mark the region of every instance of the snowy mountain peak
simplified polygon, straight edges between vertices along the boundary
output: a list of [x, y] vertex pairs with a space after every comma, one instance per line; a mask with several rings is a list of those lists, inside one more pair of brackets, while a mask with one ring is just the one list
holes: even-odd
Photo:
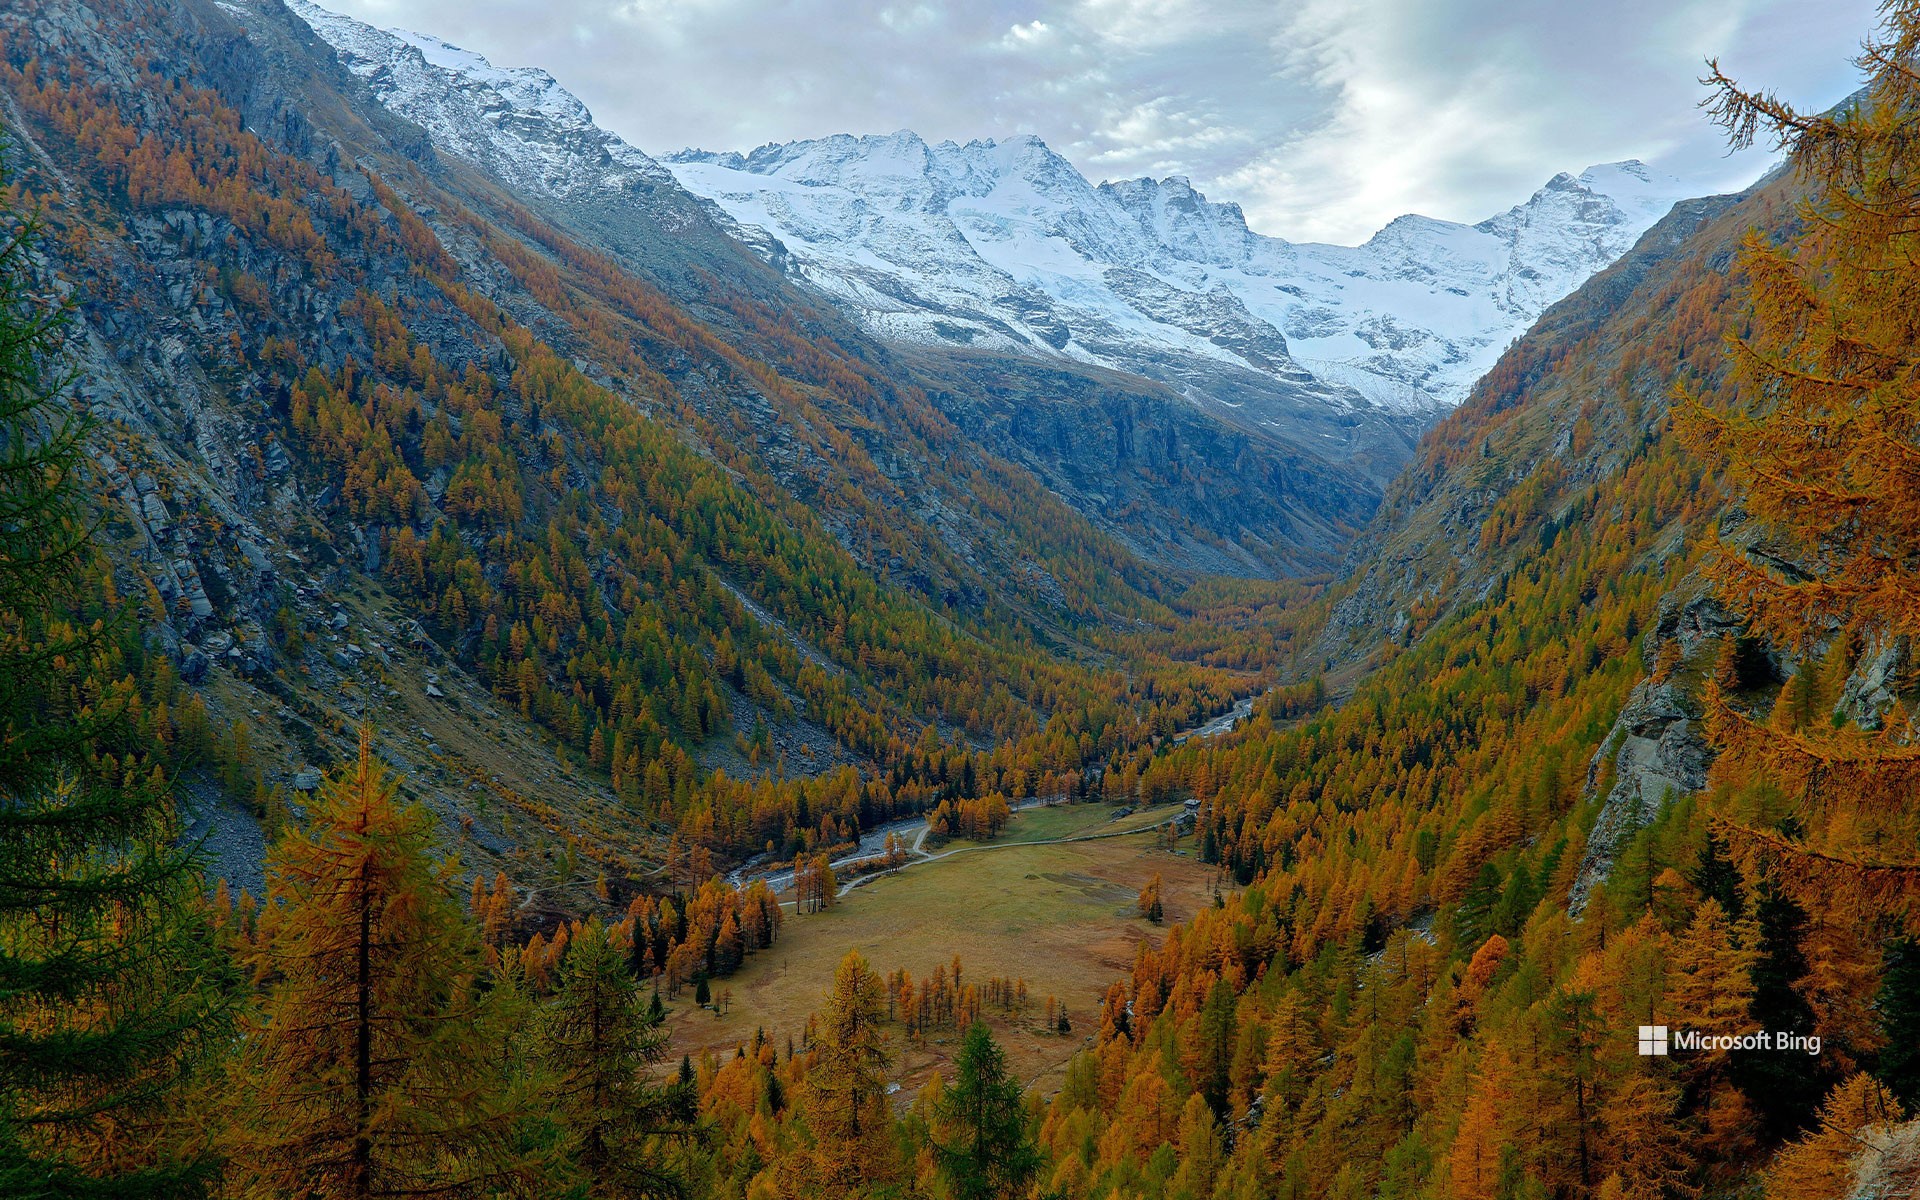
[[815, 140], [763, 145], [744, 155], [688, 149], [665, 157], [669, 162], [709, 165], [811, 187], [845, 186], [876, 202], [913, 197], [922, 202], [936, 196], [983, 196], [1003, 186], [1020, 184], [1046, 189], [1087, 185], [1074, 168], [1040, 139], [1030, 134], [957, 143], [950, 140], [932, 146], [910, 130], [884, 135], [837, 135]]
[[593, 121], [591, 113], [581, 101], [563, 88], [547, 71], [537, 68], [497, 68], [481, 55], [452, 45], [432, 36], [394, 28], [390, 33], [394, 39], [417, 50], [429, 65], [446, 70], [468, 82], [486, 84], [517, 110], [577, 125], [590, 125]]
[[430, 36], [399, 30], [385, 31], [332, 12], [306, 0], [287, 0], [288, 7], [333, 48], [343, 65], [367, 82], [382, 105], [424, 127], [442, 151], [480, 166], [509, 183], [537, 194], [562, 197], [589, 189], [620, 189], [642, 182], [659, 185], [671, 178], [656, 161], [595, 124], [587, 106], [540, 68], [497, 68], [485, 57]]
[[912, 130], [764, 145], [746, 153], [683, 150], [660, 163], [594, 124], [589, 109], [542, 69], [497, 67], [482, 56], [428, 35], [376, 29], [301, 0], [287, 2], [390, 109], [424, 127], [440, 149], [532, 194], [559, 198], [683, 188], [704, 199], [745, 245], [834, 301], [874, 334], [897, 341], [1063, 359], [1155, 377], [1246, 424], [1262, 404], [1386, 407], [1424, 413], [1453, 405], [1538, 313], [1623, 253], [1685, 190], [1634, 160], [1556, 176], [1523, 203], [1474, 226], [1411, 215], [1394, 220], [1360, 247], [1297, 244], [1252, 232], [1239, 205], [1211, 201], [1183, 176], [1092, 183], [1036, 135], [929, 144]]
[[1607, 197], [1624, 209], [1633, 208], [1644, 211], [1657, 208], [1662, 216], [1670, 210], [1681, 183], [1674, 177], [1654, 170], [1638, 160], [1628, 160], [1589, 167], [1579, 178], [1579, 182], [1590, 191]]
[[1070, 163], [1033, 135], [932, 146], [904, 131], [885, 137], [837, 137], [762, 147], [745, 156], [688, 149], [663, 160], [687, 189], [714, 202], [762, 249], [781, 248], [783, 264], [881, 336], [927, 344], [992, 348], [1064, 358], [1190, 382], [1209, 371], [1268, 377], [1294, 387], [1306, 369], [1332, 392], [1355, 389], [1374, 404], [1431, 411], [1457, 403], [1509, 342], [1549, 305], [1621, 255], [1686, 189], [1632, 160], [1557, 175], [1522, 204], [1473, 226], [1411, 214], [1392, 221], [1360, 248], [1291, 243], [1250, 231], [1239, 205], [1211, 201], [1182, 176], [1089, 183]]

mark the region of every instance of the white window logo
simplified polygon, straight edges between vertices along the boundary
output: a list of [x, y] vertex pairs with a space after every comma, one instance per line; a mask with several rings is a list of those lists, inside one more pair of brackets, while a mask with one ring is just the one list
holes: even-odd
[[1643, 1056], [1667, 1056], [1670, 1050], [1668, 1027], [1661, 1025], [1643, 1025], [1638, 1027], [1638, 1053]]

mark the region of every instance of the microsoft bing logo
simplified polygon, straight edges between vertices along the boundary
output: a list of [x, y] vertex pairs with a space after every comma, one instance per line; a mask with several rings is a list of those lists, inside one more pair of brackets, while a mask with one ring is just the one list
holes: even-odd
[[1801, 1052], [1818, 1056], [1822, 1050], [1822, 1040], [1820, 1036], [1784, 1030], [1775, 1031], [1759, 1030], [1738, 1034], [1710, 1034], [1694, 1028], [1671, 1028], [1665, 1025], [1640, 1025], [1638, 1029], [1638, 1053], [1642, 1056], [1667, 1056], [1676, 1051], [1754, 1051]]

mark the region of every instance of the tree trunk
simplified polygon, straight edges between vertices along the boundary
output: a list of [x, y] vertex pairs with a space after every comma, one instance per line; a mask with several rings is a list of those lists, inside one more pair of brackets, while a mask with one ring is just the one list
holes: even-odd
[[366, 878], [367, 864], [363, 862], [358, 898], [360, 907], [357, 954], [356, 1033], [355, 1085], [356, 1089], [355, 1134], [351, 1170], [352, 1195], [364, 1200], [372, 1195], [371, 1165], [372, 1149], [370, 1134], [372, 1079], [372, 975], [371, 952], [372, 910], [370, 891]]

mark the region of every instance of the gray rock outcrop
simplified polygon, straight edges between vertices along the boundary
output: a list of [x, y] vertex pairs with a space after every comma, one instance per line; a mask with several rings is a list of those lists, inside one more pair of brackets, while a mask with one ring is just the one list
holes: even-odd
[[1679, 646], [1682, 667], [1662, 677], [1647, 677], [1637, 685], [1589, 767], [1586, 798], [1594, 797], [1608, 755], [1614, 765], [1613, 782], [1589, 836], [1580, 870], [1570, 894], [1569, 912], [1577, 916], [1584, 910], [1593, 888], [1608, 877], [1618, 853], [1636, 831], [1650, 823], [1674, 796], [1704, 789], [1714, 755], [1700, 728], [1701, 706], [1689, 683], [1698, 674], [1685, 666], [1711, 660], [1721, 637], [1737, 631], [1738, 621], [1710, 596], [1671, 593], [1662, 600], [1658, 624], [1645, 640], [1645, 649], [1654, 662], [1668, 643]]

